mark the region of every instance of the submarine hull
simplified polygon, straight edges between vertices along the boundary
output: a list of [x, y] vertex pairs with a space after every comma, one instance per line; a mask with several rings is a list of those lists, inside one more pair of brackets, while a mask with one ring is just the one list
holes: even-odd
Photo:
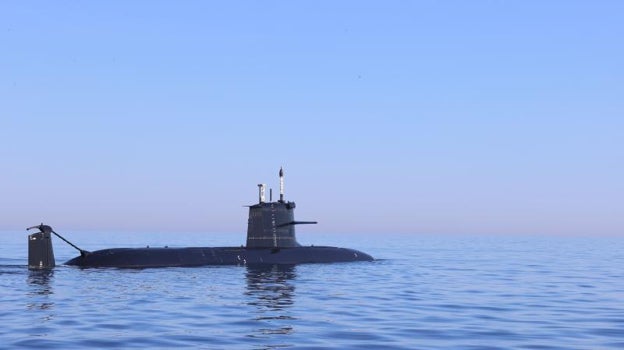
[[250, 206], [247, 225], [247, 241], [245, 246], [235, 247], [212, 247], [158, 248], [118, 248], [106, 249], [90, 252], [80, 249], [57, 233], [50, 226], [42, 224], [27, 229], [38, 228], [41, 232], [29, 236], [29, 265], [35, 268], [52, 268], [55, 263], [52, 253], [51, 234], [55, 235], [79, 251], [81, 255], [66, 262], [65, 265], [84, 267], [142, 268], [161, 267], [185, 267], [215, 265], [290, 265], [310, 263], [324, 263], [366, 261], [375, 260], [370, 255], [353, 249], [325, 246], [302, 246], [296, 241], [295, 226], [305, 224], [316, 224], [316, 221], [296, 221], [294, 213], [296, 203], [284, 200], [284, 170], [280, 167], [280, 200], [265, 202], [265, 184], [259, 184], [259, 202]]
[[107, 249], [90, 252], [67, 261], [66, 265], [86, 267], [148, 268], [153, 267], [184, 267], [214, 265], [229, 265], [294, 264], [369, 261], [374, 260], [370, 255], [353, 249], [323, 246], [307, 246], [305, 247], [277, 248], [214, 247], [159, 248], [119, 248]]

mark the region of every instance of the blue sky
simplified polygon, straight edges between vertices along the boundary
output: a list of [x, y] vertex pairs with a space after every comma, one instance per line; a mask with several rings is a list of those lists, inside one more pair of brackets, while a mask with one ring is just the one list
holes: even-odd
[[20, 229], [44, 221], [64, 232], [74, 229], [245, 232], [247, 205], [257, 201], [257, 183], [263, 182], [277, 190], [279, 166], [286, 168], [286, 198], [297, 202], [298, 219], [319, 221], [320, 225], [305, 228], [306, 232], [367, 232], [598, 235], [624, 235], [624, 21], [624, 3], [617, 1], [315, 1], [306, 2], [202, 1], [2, 1], [0, 11], [0, 229]]

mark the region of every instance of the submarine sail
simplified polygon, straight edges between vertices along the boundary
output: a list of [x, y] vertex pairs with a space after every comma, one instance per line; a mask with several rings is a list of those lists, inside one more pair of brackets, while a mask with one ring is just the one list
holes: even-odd
[[316, 224], [316, 221], [295, 221], [294, 216], [294, 210], [296, 206], [294, 202], [286, 202], [284, 199], [284, 173], [281, 167], [279, 174], [280, 180], [280, 197], [279, 201], [266, 203], [264, 200], [264, 184], [259, 184], [259, 203], [249, 206], [249, 214], [247, 234], [247, 248], [292, 248], [302, 246], [296, 241], [295, 230], [295, 225], [302, 224]]

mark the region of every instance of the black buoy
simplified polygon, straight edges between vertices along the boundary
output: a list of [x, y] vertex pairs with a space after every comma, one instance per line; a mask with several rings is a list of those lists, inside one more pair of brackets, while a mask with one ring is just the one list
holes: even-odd
[[40, 225], [36, 225], [28, 228], [25, 230], [38, 229], [41, 231], [28, 236], [29, 243], [28, 258], [29, 262], [28, 266], [32, 269], [43, 269], [55, 267], [55, 262], [52, 243], [52, 238], [51, 234], [53, 234], [80, 252], [82, 258], [83, 257], [90, 253], [78, 247], [54, 231], [51, 226], [45, 225], [42, 222]]
[[46, 269], [55, 267], [55, 260], [53, 250], [51, 233], [53, 232], [51, 226], [41, 224], [27, 228], [27, 230], [34, 229], [39, 229], [39, 232], [28, 235], [28, 267], [31, 269]]

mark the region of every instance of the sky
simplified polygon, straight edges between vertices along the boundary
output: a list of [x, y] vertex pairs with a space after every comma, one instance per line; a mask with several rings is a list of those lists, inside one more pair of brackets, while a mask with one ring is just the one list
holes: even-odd
[[258, 201], [257, 183], [265, 183], [277, 194], [279, 167], [284, 166], [286, 199], [297, 202], [297, 220], [317, 220], [319, 224], [299, 229], [308, 232], [364, 233], [624, 236], [624, 1], [11, 1], [0, 3], [0, 230], [19, 230], [44, 221], [60, 231], [87, 230], [246, 232], [247, 206]]

